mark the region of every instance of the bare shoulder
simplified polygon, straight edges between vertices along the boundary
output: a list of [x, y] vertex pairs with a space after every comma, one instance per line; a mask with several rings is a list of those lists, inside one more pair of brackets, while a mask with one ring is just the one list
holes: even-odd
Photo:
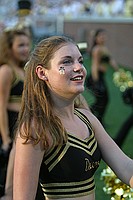
[[101, 52], [102, 49], [101, 46], [97, 45], [93, 48], [93, 52], [92, 50], [93, 54], [97, 54]]
[[3, 65], [1, 65], [0, 68], [0, 78], [5, 79], [7, 78], [9, 80], [10, 78], [11, 80], [13, 76], [13, 72], [12, 69], [9, 65], [5, 64]]
[[95, 124], [97, 120], [96, 118], [93, 114], [89, 108], [88, 109], [86, 108], [79, 108], [78, 110], [86, 116], [92, 124]]
[[12, 73], [12, 69], [10, 65], [6, 64], [4, 64], [0, 66], [0, 71], [4, 71]]
[[92, 112], [88, 109], [79, 109], [80, 113], [81, 112], [87, 117], [91, 124], [93, 128], [95, 136], [97, 137], [95, 138], [100, 138], [105, 137], [106, 134], [107, 136], [107, 133], [104, 128], [100, 122]]

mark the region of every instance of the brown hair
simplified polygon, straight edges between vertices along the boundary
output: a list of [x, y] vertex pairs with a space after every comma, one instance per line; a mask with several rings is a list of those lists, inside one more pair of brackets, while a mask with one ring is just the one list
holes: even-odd
[[7, 29], [6, 31], [6, 29], [1, 33], [0, 38], [0, 65], [6, 64], [10, 64], [11, 58], [12, 60], [11, 55], [11, 50], [13, 43], [15, 37], [18, 36], [24, 35], [28, 37], [30, 37], [28, 33], [25, 31], [21, 29], [9, 29], [9, 30]]
[[[64, 36], [52, 36], [41, 41], [37, 44], [35, 48], [30, 57], [29, 61], [25, 67], [25, 76], [24, 89], [22, 97], [22, 104], [20, 113], [18, 121], [19, 121], [18, 127], [19, 135], [24, 139], [26, 144], [29, 140], [36, 144], [40, 141], [42, 141], [44, 149], [48, 146], [47, 131], [51, 136], [55, 144], [63, 144], [67, 139], [66, 131], [64, 129], [60, 120], [53, 112], [53, 103], [50, 95], [48, 91], [48, 87], [46, 83], [38, 78], [35, 70], [38, 65], [42, 65], [45, 68], [50, 68], [50, 62], [56, 51], [60, 48], [68, 43], [73, 43], [76, 45], [71, 39]], [[31, 132], [34, 130], [35, 135]]]

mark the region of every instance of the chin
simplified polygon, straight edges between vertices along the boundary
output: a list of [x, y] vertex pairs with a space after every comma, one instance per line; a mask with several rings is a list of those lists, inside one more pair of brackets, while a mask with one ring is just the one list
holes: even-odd
[[80, 93], [83, 92], [84, 92], [85, 87], [83, 85], [80, 89]]
[[84, 87], [80, 89], [77, 91], [77, 94], [79, 94], [83, 92], [84, 92]]

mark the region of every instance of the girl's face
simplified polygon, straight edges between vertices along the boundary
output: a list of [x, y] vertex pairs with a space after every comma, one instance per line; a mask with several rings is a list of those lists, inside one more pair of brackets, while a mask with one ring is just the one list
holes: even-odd
[[97, 44], [104, 44], [106, 41], [106, 36], [105, 32], [101, 32], [97, 35], [96, 40]]
[[27, 62], [29, 56], [30, 48], [30, 41], [28, 37], [24, 35], [18, 35], [20, 36], [15, 36], [15, 37], [13, 41], [12, 50], [11, 48], [12, 52], [12, 58], [17, 62]]
[[54, 56], [50, 63], [51, 66], [50, 69], [45, 71], [45, 74], [47, 78], [47, 82], [50, 89], [51, 90], [55, 93], [61, 96], [66, 98], [70, 98], [84, 91], [84, 83], [86, 75], [86, 70], [84, 66], [83, 65], [83, 58], [80, 52], [75, 44], [67, 43], [59, 49], [58, 49], [54, 55]]

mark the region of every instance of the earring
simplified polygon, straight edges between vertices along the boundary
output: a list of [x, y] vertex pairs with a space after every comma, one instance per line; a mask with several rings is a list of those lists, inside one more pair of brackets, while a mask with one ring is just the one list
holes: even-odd
[[49, 79], [45, 76], [43, 76], [43, 78], [45, 81]]

